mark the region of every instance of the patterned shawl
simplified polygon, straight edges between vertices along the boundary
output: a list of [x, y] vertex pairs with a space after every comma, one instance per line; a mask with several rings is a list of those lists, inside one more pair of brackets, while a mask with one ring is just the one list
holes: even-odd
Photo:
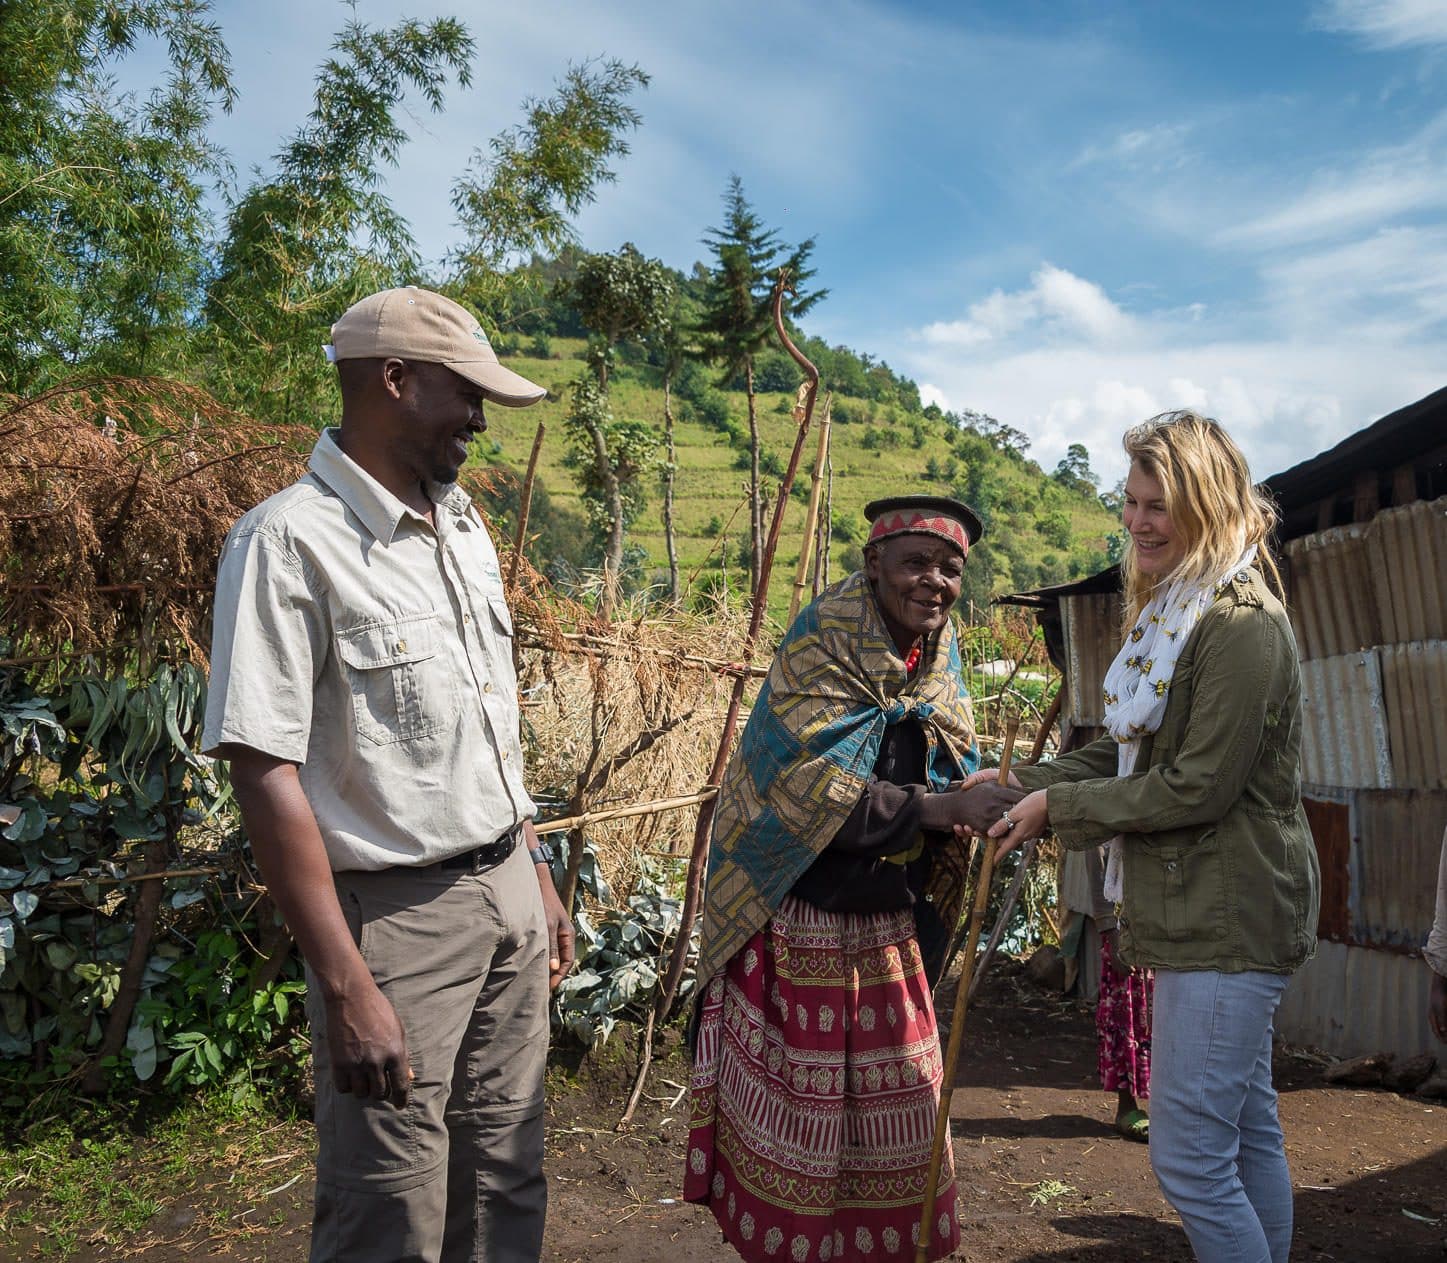
[[[907, 680], [904, 664], [889, 634], [867, 579], [859, 571], [828, 589], [796, 619], [780, 647], [723, 779], [713, 823], [698, 972], [698, 992], [762, 926], [798, 879], [835, 836], [868, 785], [886, 726], [910, 717], [920, 720], [926, 736], [928, 783], [936, 792], [978, 767], [973, 717], [951, 621], [925, 645], [915, 678]], [[948, 844], [930, 848], [933, 860], [926, 895], [952, 934], [963, 902], [967, 849]]]

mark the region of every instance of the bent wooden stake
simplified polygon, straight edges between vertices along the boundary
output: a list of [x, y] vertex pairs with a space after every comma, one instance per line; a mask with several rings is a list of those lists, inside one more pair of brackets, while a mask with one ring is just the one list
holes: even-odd
[[[984, 921], [998, 845], [997, 839], [986, 836], [984, 849], [966, 936], [965, 948], [951, 1021], [949, 1040], [944, 1060], [939, 1109], [920, 1222], [915, 1263], [928, 1263], [937, 1188], [945, 1146], [949, 1143], [951, 1099], [980, 936]], [[1007, 721], [998, 779], [1000, 785], [1008, 784], [1009, 768], [1019, 721], [1016, 715]]]

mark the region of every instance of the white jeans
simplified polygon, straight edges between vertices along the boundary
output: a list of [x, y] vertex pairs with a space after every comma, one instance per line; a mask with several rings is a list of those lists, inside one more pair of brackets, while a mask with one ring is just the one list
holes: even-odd
[[1271, 1076], [1272, 1022], [1288, 976], [1264, 972], [1156, 970], [1152, 1038], [1150, 1157], [1163, 1193], [1180, 1215], [1197, 1258], [1202, 1263], [1287, 1263], [1292, 1232], [1292, 1190]]

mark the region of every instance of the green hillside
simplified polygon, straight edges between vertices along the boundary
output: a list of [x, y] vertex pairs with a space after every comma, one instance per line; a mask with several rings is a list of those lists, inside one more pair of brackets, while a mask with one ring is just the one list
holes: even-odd
[[[952, 494], [973, 503], [987, 524], [984, 540], [971, 554], [964, 599], [983, 604], [991, 595], [1069, 580], [1107, 564], [1108, 535], [1119, 528], [1119, 517], [1101, 503], [1094, 486], [1059, 472], [1052, 477], [1020, 452], [1026, 436], [974, 414], [959, 419], [940, 412], [840, 395], [834, 401], [831, 441], [833, 468], [831, 578], [856, 566], [865, 529], [863, 506], [878, 496], [905, 493]], [[529, 410], [488, 409], [489, 430], [476, 457], [507, 475], [490, 508], [509, 530], [515, 522], [516, 498], [539, 420], [547, 425], [529, 531], [536, 537], [528, 555], [535, 565], [555, 575], [597, 564], [577, 479], [568, 465], [564, 422], [571, 384], [583, 370], [583, 340], [555, 337], [508, 357], [508, 366], [549, 388], [549, 398]], [[743, 390], [716, 391], [708, 385], [706, 404], [674, 394], [676, 429], [675, 523], [682, 583], [717, 590], [720, 573], [720, 534], [727, 528], [730, 585], [741, 593], [747, 584], [747, 402]], [[658, 371], [638, 358], [621, 360], [610, 381], [614, 416], [640, 420], [664, 432], [663, 392]], [[666, 583], [667, 563], [659, 477], [649, 481], [647, 505], [627, 532], [633, 584]], [[808, 481], [816, 450], [817, 430], [811, 430], [784, 526], [771, 585], [771, 613], [784, 613], [800, 551]], [[770, 391], [757, 396], [766, 489], [775, 494], [793, 443], [792, 391]], [[718, 394], [726, 401], [728, 421], [720, 424]], [[814, 420], [821, 418], [825, 380]]]

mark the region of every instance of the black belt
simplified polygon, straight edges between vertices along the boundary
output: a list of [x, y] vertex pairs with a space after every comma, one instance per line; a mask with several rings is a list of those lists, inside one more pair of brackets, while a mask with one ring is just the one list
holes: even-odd
[[517, 845], [519, 831], [515, 830], [504, 835], [496, 841], [461, 852], [437, 862], [437, 867], [444, 869], [459, 869], [477, 873], [493, 867], [507, 859]]

